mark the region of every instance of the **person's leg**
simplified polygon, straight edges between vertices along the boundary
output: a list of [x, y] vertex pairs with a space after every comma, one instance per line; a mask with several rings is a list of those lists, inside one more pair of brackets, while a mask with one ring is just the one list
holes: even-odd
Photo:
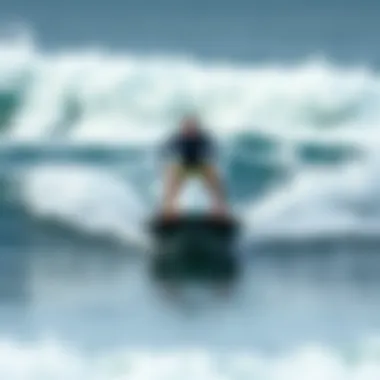
[[212, 195], [214, 204], [214, 210], [218, 213], [223, 213], [223, 214], [227, 213], [227, 204], [226, 200], [225, 193], [223, 186], [216, 168], [211, 165], [204, 165], [201, 170], [203, 178]]
[[165, 214], [171, 214], [175, 213], [175, 202], [177, 198], [184, 178], [182, 166], [176, 164], [172, 164], [167, 167], [166, 172], [164, 184], [164, 191], [163, 210]]

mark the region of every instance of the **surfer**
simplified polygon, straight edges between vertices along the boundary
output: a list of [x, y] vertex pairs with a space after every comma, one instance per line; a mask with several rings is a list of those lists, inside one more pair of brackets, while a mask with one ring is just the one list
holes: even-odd
[[183, 118], [180, 124], [179, 129], [169, 140], [165, 147], [165, 152], [169, 154], [170, 161], [166, 169], [166, 173], [164, 187], [164, 204], [163, 206], [165, 215], [172, 215], [176, 213], [176, 208], [175, 203], [182, 185], [186, 179], [193, 176], [197, 176], [203, 181], [210, 192], [213, 199], [213, 210], [216, 215], [225, 215], [227, 212], [227, 207], [224, 189], [215, 165], [215, 152], [214, 141], [206, 132], [201, 125], [198, 119], [195, 116], [191, 115]]

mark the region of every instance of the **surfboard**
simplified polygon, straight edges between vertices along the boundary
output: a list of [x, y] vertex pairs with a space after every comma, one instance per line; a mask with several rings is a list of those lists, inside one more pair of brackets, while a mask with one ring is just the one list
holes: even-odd
[[157, 216], [150, 221], [150, 229], [153, 240], [153, 253], [151, 269], [153, 278], [157, 280], [208, 280], [229, 281], [234, 279], [238, 273], [238, 263], [235, 250], [235, 244], [238, 237], [239, 225], [235, 219], [229, 218], [221, 218], [204, 214], [184, 214], [177, 217], [168, 219]]

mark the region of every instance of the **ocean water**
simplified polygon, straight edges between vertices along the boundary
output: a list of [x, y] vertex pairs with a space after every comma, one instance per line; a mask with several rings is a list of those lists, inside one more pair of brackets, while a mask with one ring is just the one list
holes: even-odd
[[[140, 2], [36, 1], [31, 4], [19, 0], [0, 2], [0, 378], [6, 380], [62, 379], [69, 380], [225, 379], [290, 380], [376, 380], [380, 378], [380, 260], [378, 256], [380, 223], [380, 75], [378, 71], [379, 6], [371, 1], [289, 2], [272, 1]], [[175, 127], [182, 113], [196, 111], [219, 142], [219, 164], [234, 211], [244, 224], [239, 252], [245, 269], [237, 288], [228, 299], [213, 297], [198, 288], [202, 302], [169, 303], [151, 283], [146, 270], [148, 236], [143, 226], [160, 199], [162, 165], [158, 157], [159, 144]], [[206, 208], [210, 199], [197, 183], [190, 183], [180, 200], [182, 208]]]

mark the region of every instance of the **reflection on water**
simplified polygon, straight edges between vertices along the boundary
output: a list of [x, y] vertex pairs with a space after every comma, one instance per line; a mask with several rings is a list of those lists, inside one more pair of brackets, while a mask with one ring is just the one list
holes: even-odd
[[223, 300], [204, 297], [201, 302], [174, 304], [163, 298], [146, 276], [145, 260], [133, 253], [114, 248], [66, 249], [52, 246], [48, 249], [16, 251], [2, 251], [1, 302], [2, 307], [0, 329], [30, 337], [40, 334], [51, 334], [65, 340], [95, 347], [121, 345], [158, 347], [198, 345], [223, 348], [243, 347], [250, 348], [260, 347], [274, 349], [309, 341], [344, 343], [380, 328], [380, 281], [377, 275], [380, 261], [372, 252], [332, 252], [328, 255], [291, 255], [284, 252], [282, 258], [277, 253], [267, 251], [265, 255], [252, 254], [245, 264], [245, 273], [239, 286], [230, 298]]

